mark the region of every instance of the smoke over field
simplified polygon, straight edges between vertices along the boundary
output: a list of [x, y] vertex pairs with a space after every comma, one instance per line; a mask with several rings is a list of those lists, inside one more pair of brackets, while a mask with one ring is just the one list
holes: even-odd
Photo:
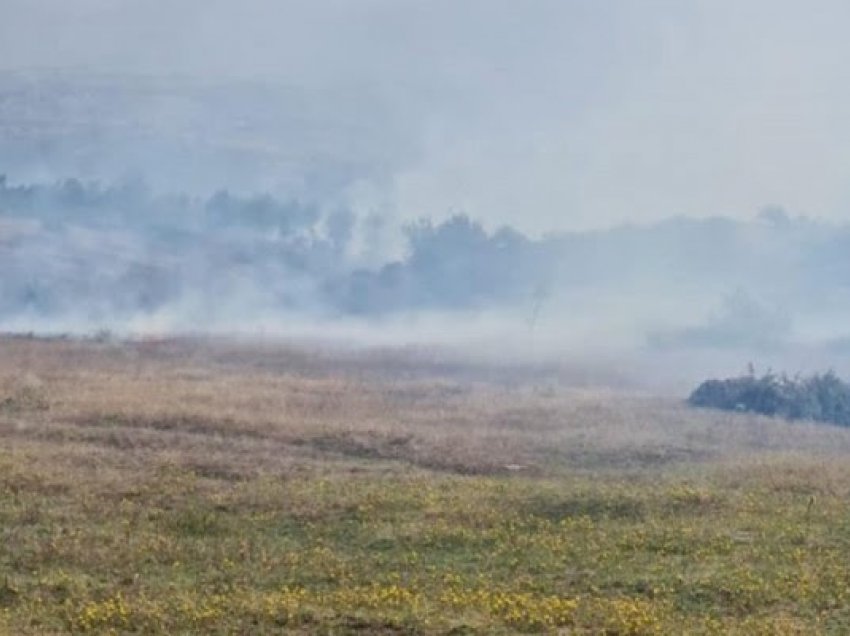
[[712, 3], [592, 6], [543, 0], [521, 9], [508, 2], [429, 3], [429, 9], [376, 0], [361, 4], [249, 1], [244, 6], [189, 0], [162, 12], [156, 3], [46, 0], [36, 3], [11, 0], [0, 28], [0, 289], [0, 330], [44, 333], [207, 333], [325, 338], [368, 344], [440, 344], [528, 359], [606, 355], [660, 370], [689, 359], [696, 367], [740, 371], [748, 360], [795, 370], [841, 365], [850, 335], [842, 323], [850, 304], [845, 145], [845, 72], [831, 62], [842, 58], [844, 5], [825, 1], [821, 11], [802, 14], [791, 5], [756, 2], [745, 10]]
[[850, 463], [850, 142], [850, 4], [843, 0], [640, 0], [239, 0], [1, 0], [0, 5], [0, 633], [587, 634], [850, 634]]
[[490, 230], [466, 215], [394, 225], [390, 219], [359, 215], [349, 208], [269, 194], [238, 194], [222, 190], [206, 195], [156, 192], [143, 181], [96, 182], [72, 179], [43, 183], [16, 183], [0, 177], [0, 260], [4, 274], [0, 286], [0, 326], [7, 330], [82, 334], [105, 328], [120, 334], [218, 333], [362, 339], [364, 343], [480, 343], [507, 335], [520, 339], [509, 355], [528, 354], [535, 344], [556, 351], [604, 351], [672, 353], [688, 350], [731, 354], [741, 368], [747, 355], [767, 356], [800, 348], [840, 351], [846, 347], [839, 317], [848, 307], [844, 282], [849, 276], [850, 228], [786, 215], [771, 209], [751, 220], [676, 218], [648, 225], [530, 237], [509, 226]]

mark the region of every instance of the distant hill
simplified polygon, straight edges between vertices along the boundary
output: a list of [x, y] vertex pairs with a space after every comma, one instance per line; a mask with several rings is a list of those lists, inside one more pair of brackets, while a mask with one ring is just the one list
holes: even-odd
[[205, 192], [218, 186], [249, 190], [277, 187], [302, 197], [325, 196], [349, 185], [353, 179], [379, 175], [385, 165], [401, 163], [409, 150], [401, 145], [399, 129], [404, 124], [387, 115], [368, 91], [318, 90], [245, 82], [213, 82], [181, 77], [44, 72], [30, 73], [0, 72], [0, 171], [26, 180], [72, 176], [87, 179], [120, 179], [130, 175], [142, 175], [155, 186], [169, 190]]

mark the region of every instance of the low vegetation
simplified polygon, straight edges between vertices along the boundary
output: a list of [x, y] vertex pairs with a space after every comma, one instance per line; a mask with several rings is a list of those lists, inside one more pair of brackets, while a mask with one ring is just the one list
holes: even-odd
[[673, 401], [517, 384], [511, 389], [448, 377], [409, 379], [377, 372], [396, 363], [362, 354], [358, 366], [291, 349], [251, 351], [250, 346], [176, 342], [122, 344], [0, 339], [0, 634], [98, 633], [509, 634], [519, 633], [666, 634], [758, 634], [847, 633], [850, 628], [850, 529], [846, 513], [850, 495], [850, 432], [837, 427], [805, 427], [745, 414], [690, 410]]
[[700, 385], [690, 396], [689, 403], [694, 406], [752, 412], [794, 420], [802, 419], [850, 426], [850, 386], [830, 371], [824, 374], [792, 378], [771, 373], [758, 377], [753, 373], [740, 377], [721, 380], [709, 380]]

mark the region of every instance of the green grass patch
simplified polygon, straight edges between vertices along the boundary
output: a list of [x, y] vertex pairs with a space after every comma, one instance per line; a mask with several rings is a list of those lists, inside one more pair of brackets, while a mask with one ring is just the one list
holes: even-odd
[[175, 469], [153, 471], [144, 483], [123, 483], [123, 492], [92, 492], [89, 487], [54, 488], [46, 465], [0, 453], [0, 517], [4, 539], [0, 546], [0, 627], [11, 633], [79, 632], [108, 633], [548, 633], [560, 630], [614, 634], [694, 633], [846, 633], [850, 628], [850, 532], [845, 498], [834, 494], [808, 495], [775, 486], [771, 471], [735, 484], [713, 475], [633, 480], [576, 478], [466, 477], [413, 473], [380, 477], [371, 473], [218, 481]]

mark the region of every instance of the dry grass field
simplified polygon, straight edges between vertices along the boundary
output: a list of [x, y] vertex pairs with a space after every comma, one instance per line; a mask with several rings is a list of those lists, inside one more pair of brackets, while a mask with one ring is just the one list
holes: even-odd
[[360, 351], [188, 339], [129, 343], [3, 338], [0, 349], [0, 632], [12, 634], [97, 633], [510, 634], [791, 634], [850, 633], [850, 431], [834, 427], [786, 423], [748, 415], [695, 411], [672, 399], [570, 386], [543, 376], [446, 362], [414, 352]]

